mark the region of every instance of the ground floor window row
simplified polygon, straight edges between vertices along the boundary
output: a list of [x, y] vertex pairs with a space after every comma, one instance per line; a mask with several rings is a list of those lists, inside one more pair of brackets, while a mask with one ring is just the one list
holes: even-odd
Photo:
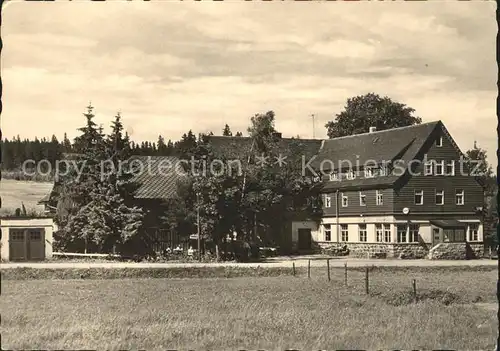
[[[465, 241], [466, 235], [467, 233], [467, 241], [479, 241], [479, 223], [469, 223], [466, 229], [446, 229], [443, 231], [444, 235], [444, 241]], [[396, 224], [396, 242], [401, 243], [415, 243], [419, 242], [420, 232], [420, 224]], [[360, 242], [367, 242], [368, 237], [367, 224], [339, 224], [340, 236], [340, 242], [349, 242], [349, 234], [354, 232], [349, 230], [351, 226], [357, 226], [357, 240]], [[385, 242], [392, 242], [392, 232], [390, 224], [375, 224], [375, 236], [376, 242], [384, 243]], [[323, 224], [324, 240], [326, 241], [332, 241], [332, 224]]]

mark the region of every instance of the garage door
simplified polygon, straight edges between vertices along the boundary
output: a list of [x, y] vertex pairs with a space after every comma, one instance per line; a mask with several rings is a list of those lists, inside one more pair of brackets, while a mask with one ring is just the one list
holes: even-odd
[[9, 257], [11, 261], [42, 260], [45, 258], [45, 237], [43, 229], [21, 228], [17, 228], [13, 229], [10, 229], [9, 246]]
[[9, 238], [9, 259], [12, 261], [27, 260], [27, 248], [25, 234], [25, 230], [21, 229], [10, 229]]
[[37, 229], [31, 229], [27, 230], [28, 242], [28, 260], [43, 260], [45, 257], [45, 249], [44, 234], [43, 230]]

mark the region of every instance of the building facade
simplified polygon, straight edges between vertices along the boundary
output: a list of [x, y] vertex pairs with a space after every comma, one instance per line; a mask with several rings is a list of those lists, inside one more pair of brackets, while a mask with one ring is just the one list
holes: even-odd
[[[336, 244], [347, 244], [351, 254], [365, 257], [378, 254], [390, 257], [423, 257], [435, 251], [453, 251], [457, 257], [476, 257], [482, 255], [483, 245], [482, 207], [484, 195], [482, 187], [474, 177], [469, 175], [470, 170], [460, 150], [441, 122], [434, 122], [415, 126], [392, 129], [325, 141], [319, 153], [320, 157], [315, 164], [316, 171], [320, 171], [323, 184], [323, 219], [319, 228], [311, 233], [313, 239], [323, 248]], [[345, 142], [350, 148], [341, 146]]]

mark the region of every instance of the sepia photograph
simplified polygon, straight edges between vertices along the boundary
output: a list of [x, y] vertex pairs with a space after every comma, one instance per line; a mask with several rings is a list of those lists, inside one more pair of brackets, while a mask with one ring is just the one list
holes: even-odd
[[11, 0], [1, 3], [1, 58], [0, 301], [2, 349], [213, 350], [498, 350], [499, 331], [498, 258], [498, 144], [496, 106], [498, 87], [496, 2], [492, 1], [356, 1], [259, 2], [253, 1], [84, 1], [20, 2]]

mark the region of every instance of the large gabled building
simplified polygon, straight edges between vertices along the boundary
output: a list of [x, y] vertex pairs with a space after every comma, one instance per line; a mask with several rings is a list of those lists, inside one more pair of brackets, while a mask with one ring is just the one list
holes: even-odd
[[454, 257], [471, 257], [480, 255], [483, 248], [482, 210], [484, 195], [482, 187], [476, 178], [470, 175], [462, 153], [441, 121], [381, 131], [372, 130], [363, 134], [325, 140], [310, 166], [320, 173], [323, 182], [324, 204], [324, 215], [321, 226], [311, 233], [313, 240], [326, 247], [334, 243], [346, 243], [352, 253], [364, 256], [374, 253], [396, 256], [422, 257], [431, 252], [435, 257], [453, 253]]

